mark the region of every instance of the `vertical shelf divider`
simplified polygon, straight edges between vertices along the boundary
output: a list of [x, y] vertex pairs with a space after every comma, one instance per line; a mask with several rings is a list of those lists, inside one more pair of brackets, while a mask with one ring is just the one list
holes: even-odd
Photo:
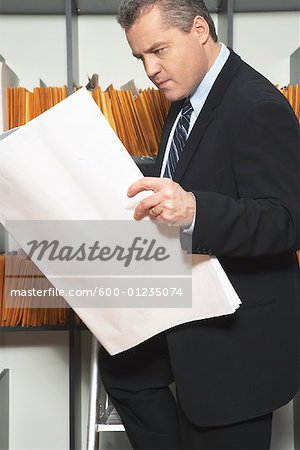
[[[69, 312], [69, 446], [70, 450], [81, 450], [81, 331], [76, 327], [74, 311], [70, 309]], [[65, 0], [66, 37], [67, 53], [67, 70], [68, 96], [74, 92], [74, 87], [79, 85], [79, 55], [78, 32], [78, 8], [76, 4], [76, 0]]]
[[70, 450], [81, 450], [81, 377], [81, 330], [76, 326], [75, 313], [71, 308], [69, 311], [69, 446]]
[[234, 0], [223, 0], [219, 6], [218, 15], [218, 34], [219, 40], [229, 47], [233, 48], [233, 26], [234, 4]]
[[74, 86], [78, 86], [79, 82], [79, 56], [78, 33], [78, 10], [75, 0], [65, 0], [66, 31], [67, 57], [67, 69], [68, 91], [69, 96], [74, 92]]

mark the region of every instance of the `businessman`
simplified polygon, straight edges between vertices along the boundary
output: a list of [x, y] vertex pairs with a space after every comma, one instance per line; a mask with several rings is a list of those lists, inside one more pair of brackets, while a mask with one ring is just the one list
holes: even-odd
[[[300, 278], [295, 251], [299, 248], [300, 212], [300, 147], [299, 124], [289, 104], [273, 85], [218, 40], [213, 22], [202, 0], [124, 0], [117, 20], [124, 29], [133, 55], [141, 61], [149, 78], [172, 103], [163, 131], [157, 163], [157, 177], [139, 180], [129, 188], [128, 195], [132, 197], [145, 190], [154, 192], [139, 204], [134, 213], [135, 220], [140, 220], [147, 215], [156, 221], [181, 227], [181, 240], [183, 248], [192, 237], [192, 252], [217, 256], [243, 304], [234, 315], [194, 322], [173, 328], [122, 354], [111, 358], [103, 349], [100, 354], [102, 379], [109, 394], [122, 419], [134, 449], [268, 449], [270, 444], [272, 412], [292, 399], [298, 389], [300, 379], [299, 336]], [[168, 387], [175, 379], [176, 401]]]

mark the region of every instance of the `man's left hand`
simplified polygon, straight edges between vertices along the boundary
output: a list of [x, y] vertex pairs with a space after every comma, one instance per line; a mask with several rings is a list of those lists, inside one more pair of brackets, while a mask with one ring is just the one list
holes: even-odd
[[127, 193], [128, 197], [133, 197], [140, 192], [145, 191], [153, 191], [154, 194], [142, 200], [136, 208], [134, 212], [134, 219], [139, 220], [150, 214], [151, 219], [173, 226], [189, 227], [193, 222], [196, 209], [196, 203], [194, 195], [190, 192], [185, 191], [179, 184], [167, 178], [156, 178], [146, 177], [139, 180], [130, 186]]

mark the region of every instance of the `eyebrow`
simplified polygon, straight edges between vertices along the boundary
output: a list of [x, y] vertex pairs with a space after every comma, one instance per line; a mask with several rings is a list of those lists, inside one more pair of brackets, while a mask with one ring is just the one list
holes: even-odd
[[[165, 41], [159, 41], [155, 43], [148, 49], [143, 53], [151, 53], [160, 47], [167, 44], [166, 43]], [[140, 54], [136, 54], [132, 52], [133, 56], [138, 59], [139, 59], [143, 56]]]

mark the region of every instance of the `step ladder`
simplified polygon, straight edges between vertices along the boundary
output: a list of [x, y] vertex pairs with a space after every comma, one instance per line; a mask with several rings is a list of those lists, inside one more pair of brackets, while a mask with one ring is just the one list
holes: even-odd
[[87, 435], [87, 450], [99, 450], [101, 443], [101, 434], [107, 432], [124, 432], [125, 430], [120, 418], [112, 404], [101, 382], [99, 366], [99, 353], [100, 345], [97, 339], [92, 335], [91, 357], [90, 372], [90, 385], [89, 406]]

